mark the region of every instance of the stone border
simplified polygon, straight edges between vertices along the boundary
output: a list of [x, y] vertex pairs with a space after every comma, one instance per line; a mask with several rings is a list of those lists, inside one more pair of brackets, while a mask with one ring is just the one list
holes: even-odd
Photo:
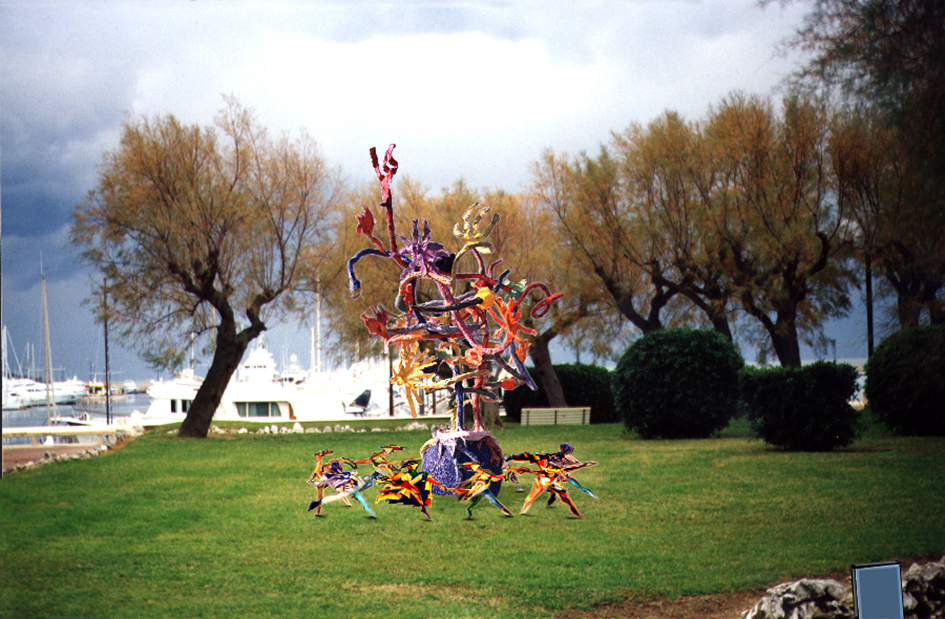
[[[362, 428], [356, 430], [347, 424], [343, 425], [339, 424], [333, 426], [327, 425], [322, 429], [315, 427], [304, 428], [297, 421], [291, 428], [284, 425], [265, 425], [255, 430], [249, 430], [244, 427], [237, 429], [224, 429], [212, 424], [209, 434], [302, 434], [344, 432], [356, 432], [360, 433], [369, 432], [407, 431], [430, 430], [429, 426], [424, 423], [414, 421], [402, 426], [397, 426], [393, 428], [387, 428], [375, 427], [370, 429]], [[177, 430], [169, 430], [167, 434], [176, 434]]]
[[[853, 619], [852, 589], [832, 579], [802, 579], [797, 581], [780, 584], [767, 590], [767, 594], [751, 608], [741, 613], [741, 619]], [[921, 619], [945, 616], [945, 555], [940, 561], [923, 564], [913, 563], [902, 577], [903, 605], [905, 616]]]
[[[117, 448], [120, 444], [145, 432], [142, 427], [131, 427], [115, 430], [114, 433], [106, 435], [100, 445], [93, 445], [83, 449], [81, 444], [61, 444], [54, 446], [38, 446], [34, 448], [16, 448], [4, 450], [4, 464], [3, 475], [14, 473], [58, 462], [83, 459], [99, 456]], [[44, 455], [40, 458], [29, 460], [8, 466], [7, 462], [15, 454], [22, 449], [26, 453], [30, 454], [41, 451]], [[56, 453], [55, 448], [68, 449], [68, 453]]]

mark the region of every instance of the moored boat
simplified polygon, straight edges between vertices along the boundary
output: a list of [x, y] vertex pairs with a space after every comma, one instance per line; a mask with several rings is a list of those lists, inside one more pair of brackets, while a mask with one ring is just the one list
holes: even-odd
[[[4, 378], [4, 409], [33, 407], [47, 405], [47, 384], [30, 379], [10, 377], [12, 378]], [[66, 381], [55, 381], [51, 386], [52, 404], [61, 405], [75, 404], [86, 394], [86, 384], [76, 379]]]
[[[214, 421], [234, 421], [262, 423], [294, 421], [303, 422], [333, 422], [367, 414], [382, 415], [389, 412], [375, 401], [362, 405], [351, 404], [369, 388], [374, 394], [386, 394], [388, 381], [385, 367], [381, 364], [372, 367], [370, 372], [353, 370], [317, 373], [300, 373], [297, 368], [291, 368], [290, 379], [278, 372], [271, 353], [261, 344], [253, 348], [228, 386], [214, 416]], [[147, 390], [151, 403], [146, 413], [138, 418], [138, 423], [147, 426], [160, 425], [183, 421], [202, 383], [202, 378], [196, 375], [192, 369], [185, 369], [177, 374], [173, 380], [153, 382]], [[398, 394], [396, 398], [395, 416], [408, 416], [409, 412]]]

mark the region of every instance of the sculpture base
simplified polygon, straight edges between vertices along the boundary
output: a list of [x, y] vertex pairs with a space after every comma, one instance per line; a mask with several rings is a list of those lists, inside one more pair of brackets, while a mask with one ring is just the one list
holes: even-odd
[[[496, 439], [487, 431], [474, 432], [464, 430], [449, 432], [434, 427], [432, 439], [421, 448], [422, 470], [426, 471], [441, 485], [452, 488], [457, 487], [472, 476], [471, 472], [461, 465], [465, 462], [474, 462], [496, 475], [502, 474], [504, 461], [501, 450]], [[501, 486], [501, 480], [489, 484], [492, 494], [498, 496]], [[453, 494], [435, 486], [432, 491], [438, 495], [445, 496]]]

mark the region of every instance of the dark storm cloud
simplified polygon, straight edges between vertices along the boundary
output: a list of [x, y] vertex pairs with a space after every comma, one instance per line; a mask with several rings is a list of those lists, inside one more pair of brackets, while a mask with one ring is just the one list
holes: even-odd
[[3, 233], [24, 237], [42, 237], [68, 224], [72, 210], [89, 189], [107, 137], [113, 133], [130, 101], [133, 75], [111, 52], [104, 41], [96, 39], [94, 28], [66, 18], [55, 10], [59, 5], [41, 3], [31, 10], [21, 5], [6, 8], [0, 32], [3, 42], [3, 87], [0, 93], [0, 141], [3, 157], [0, 179], [3, 211]]
[[[70, 245], [66, 227], [62, 227], [55, 231], [42, 236], [24, 237], [4, 233], [2, 241], [3, 245], [3, 292], [7, 294], [31, 289], [45, 272], [50, 282], [70, 281], [77, 275], [86, 271], [78, 265], [76, 250]], [[4, 227], [6, 227], [6, 209], [4, 209]]]

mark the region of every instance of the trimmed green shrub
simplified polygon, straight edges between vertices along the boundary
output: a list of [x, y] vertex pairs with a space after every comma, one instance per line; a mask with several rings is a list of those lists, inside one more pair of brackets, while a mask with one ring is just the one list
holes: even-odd
[[748, 410], [748, 417], [755, 435], [772, 445], [795, 451], [828, 451], [851, 444], [859, 435], [859, 413], [848, 402], [856, 393], [858, 372], [854, 366], [820, 361], [803, 367], [744, 368], [741, 373], [741, 393]]
[[721, 334], [710, 330], [673, 329], [653, 332], [634, 342], [622, 356], [613, 374], [615, 402], [627, 428], [638, 433], [643, 438], [706, 438], [723, 429], [735, 414], [738, 402], [738, 374], [744, 363], [735, 346]]
[[[553, 366], [557, 374], [568, 405], [572, 407], [589, 407], [591, 411], [591, 423], [613, 423], [619, 420], [614, 408], [614, 402], [611, 387], [611, 372], [605, 368], [583, 364], [559, 364]], [[544, 391], [539, 387], [539, 391], [532, 391], [524, 386], [505, 393], [503, 401], [507, 418], [512, 421], [521, 420], [521, 408], [547, 407], [548, 403]], [[528, 368], [530, 373], [534, 374], [533, 368]]]
[[615, 411], [612, 387], [612, 372], [604, 367], [582, 364], [563, 364], [554, 366], [562, 385], [566, 400], [571, 407], [589, 407], [591, 411], [591, 423], [611, 423], [618, 422], [619, 418]]
[[945, 435], [945, 325], [918, 327], [902, 330], [884, 339], [877, 347], [867, 363], [865, 391], [868, 406], [887, 427], [902, 434], [921, 435]]

